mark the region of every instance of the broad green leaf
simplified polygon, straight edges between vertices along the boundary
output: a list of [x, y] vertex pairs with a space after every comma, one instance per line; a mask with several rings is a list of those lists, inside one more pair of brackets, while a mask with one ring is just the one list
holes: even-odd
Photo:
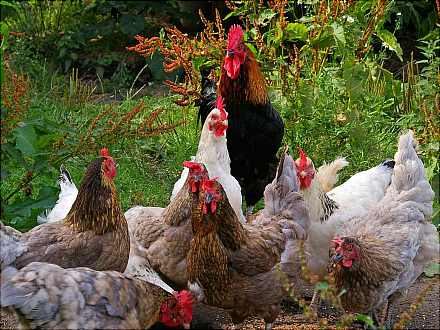
[[12, 215], [24, 217], [30, 217], [32, 209], [37, 209], [41, 210], [53, 207], [57, 199], [57, 196], [59, 192], [57, 188], [46, 186], [40, 189], [37, 199], [33, 199], [29, 197], [17, 201], [5, 207], [5, 211], [8, 215]]
[[276, 16], [277, 13], [273, 11], [270, 9], [264, 9], [260, 14], [257, 20], [258, 24], [262, 25], [263, 26], [267, 25], [274, 16]]
[[343, 26], [337, 23], [338, 22], [334, 22], [330, 25], [333, 29], [334, 36], [336, 41], [342, 43], [340, 44], [345, 45], [346, 42], [345, 37]]
[[21, 166], [25, 167], [27, 166], [26, 162], [23, 157], [22, 153], [13, 144], [8, 142], [1, 145], [1, 150], [3, 154], [10, 158]]
[[403, 61], [403, 57], [402, 59], [403, 52], [396, 38], [392, 33], [387, 30], [378, 30], [377, 32], [376, 30], [376, 35], [380, 38], [385, 46], [396, 53], [396, 54], [401, 61]]
[[285, 36], [285, 40], [289, 41], [293, 41], [297, 40], [306, 41], [308, 37], [308, 30], [307, 26], [301, 23], [289, 23], [285, 29], [284, 32]]
[[433, 277], [436, 275], [440, 275], [440, 264], [435, 262], [434, 262], [425, 266], [424, 270], [424, 274], [428, 277]]
[[194, 67], [198, 72], [203, 65], [204, 65], [207, 60], [207, 58], [203, 56], [201, 56], [193, 59], [192, 63], [193, 63]]
[[309, 42], [313, 48], [318, 48], [323, 49], [331, 46], [334, 44], [333, 31], [329, 31], [329, 26], [328, 28], [323, 30]]
[[238, 16], [239, 16], [245, 13], [246, 10], [243, 8], [237, 8], [237, 10], [231, 12], [226, 15], [223, 19], [225, 21], [231, 17]]
[[35, 144], [36, 146], [37, 136], [33, 127], [30, 125], [26, 124], [22, 126], [15, 129], [14, 132], [16, 139], [16, 146], [23, 154], [24, 155], [31, 155], [35, 153], [36, 149]]
[[0, 5], [3, 6], [8, 6], [13, 8], [17, 11], [19, 11], [20, 8], [19, 7], [16, 3], [8, 1], [2, 1], [4, 0], [0, 1]]
[[348, 61], [343, 63], [343, 77], [345, 81], [346, 92], [349, 94], [350, 98], [355, 99], [360, 99], [364, 94], [363, 85], [368, 78], [367, 74], [364, 70], [363, 65], [356, 62]]

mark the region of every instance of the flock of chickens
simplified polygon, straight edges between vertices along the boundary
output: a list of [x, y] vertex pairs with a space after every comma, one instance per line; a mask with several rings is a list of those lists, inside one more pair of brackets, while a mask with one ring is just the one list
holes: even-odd
[[[169, 205], [165, 208], [136, 206], [122, 213], [114, 183], [116, 164], [107, 149], [102, 149], [99, 156], [88, 168], [78, 191], [66, 169], [61, 168], [60, 181], [61, 192], [56, 207], [38, 220], [41, 224], [27, 233], [21, 233], [1, 223], [1, 307], [15, 312], [20, 323], [27, 328], [91, 328], [146, 329], [159, 322], [171, 327], [190, 328], [194, 303], [202, 303], [228, 311], [234, 323], [239, 323], [250, 316], [262, 317], [268, 330], [279, 314], [281, 300], [289, 294], [284, 278], [293, 285], [304, 280], [301, 270], [303, 256], [311, 273], [321, 278], [331, 272], [345, 311], [372, 314], [377, 323], [383, 322], [389, 297], [411, 285], [423, 271], [424, 266], [439, 257], [439, 236], [430, 219], [434, 194], [426, 178], [423, 164], [416, 154], [417, 143], [411, 131], [399, 137], [395, 158], [356, 175], [334, 189], [338, 171], [349, 163], [341, 158], [316, 170], [311, 160], [302, 149], [296, 161], [285, 149], [278, 161], [276, 155], [282, 143], [284, 124], [270, 102], [262, 73], [252, 53], [243, 42], [243, 30], [234, 25], [228, 33], [228, 48], [217, 90], [214, 82], [205, 77], [199, 115], [203, 124], [197, 155], [185, 163], [181, 177], [175, 184]], [[252, 206], [263, 196], [265, 209], [251, 215]], [[242, 210], [242, 192], [249, 208], [245, 215]], [[316, 293], [311, 303], [316, 307], [320, 297]]]

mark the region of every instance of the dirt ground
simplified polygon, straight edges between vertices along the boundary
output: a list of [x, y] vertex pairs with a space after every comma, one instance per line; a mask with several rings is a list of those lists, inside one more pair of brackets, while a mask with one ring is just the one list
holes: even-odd
[[[406, 329], [440, 329], [440, 321], [439, 316], [440, 304], [440, 279], [438, 276], [434, 279], [421, 276], [409, 289], [407, 293], [395, 299], [390, 305], [387, 327], [391, 328], [394, 323], [398, 321], [401, 313], [407, 310], [420, 291], [423, 290], [430, 281], [435, 281], [425, 298], [423, 303], [414, 316], [406, 326]], [[307, 319], [301, 312], [301, 310], [293, 300], [287, 300], [283, 302], [282, 311], [273, 325], [273, 330], [304, 329], [322, 329], [317, 322], [313, 322]], [[196, 306], [194, 312], [193, 329], [232, 329], [233, 325], [227, 313], [223, 311], [205, 306]], [[319, 313], [319, 317], [327, 319], [328, 324], [327, 329], [334, 329], [341, 312], [323, 302], [320, 307]], [[258, 318], [248, 318], [246, 321], [235, 327], [243, 330], [258, 329], [264, 329], [264, 321]], [[0, 320], [0, 329], [17, 329], [17, 324], [14, 317], [2, 310]], [[153, 329], [164, 329], [163, 326], [157, 325]], [[309, 299], [311, 298], [309, 289], [306, 293]]]
[[[415, 315], [406, 325], [405, 329], [440, 329], [440, 318], [439, 314], [440, 308], [439, 304], [440, 300], [440, 277], [432, 278], [421, 276], [408, 290], [406, 294], [398, 297], [389, 305], [389, 310], [387, 328], [392, 328], [392, 325], [399, 321], [400, 314], [407, 310], [413, 302], [420, 291], [422, 291], [430, 281], [435, 281], [435, 283], [428, 292], [423, 303], [417, 311]], [[308, 320], [302, 313], [300, 307], [292, 300], [287, 300], [283, 302], [282, 311], [273, 325], [273, 330], [322, 329], [318, 323]], [[194, 313], [193, 329], [232, 329], [232, 323], [227, 313], [205, 307], [203, 308], [197, 308]], [[327, 320], [328, 324], [324, 329], [336, 329], [336, 324], [343, 313], [339, 310], [322, 301], [318, 316]], [[257, 318], [248, 318], [246, 321], [236, 327], [243, 330], [258, 329], [264, 329], [264, 320]], [[312, 290], [304, 290], [307, 300], [311, 300]]]

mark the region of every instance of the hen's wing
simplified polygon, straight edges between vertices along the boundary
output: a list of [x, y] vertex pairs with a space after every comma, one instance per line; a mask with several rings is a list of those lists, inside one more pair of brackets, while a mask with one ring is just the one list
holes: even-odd
[[333, 200], [342, 208], [346, 208], [355, 206], [358, 208], [362, 208], [368, 210], [375, 206], [384, 197], [386, 190], [390, 184], [394, 166], [394, 161], [388, 160], [383, 162], [383, 163], [368, 170], [357, 173], [350, 178], [350, 179], [328, 192], [327, 195]]
[[107, 328], [118, 329], [131, 328], [136, 329], [149, 327], [157, 321], [161, 302], [157, 297], [164, 294], [159, 287], [127, 277], [117, 272], [100, 272], [85, 268], [64, 269], [56, 265], [43, 263], [31, 263], [11, 277], [11, 279], [2, 285], [1, 307], [11, 307], [19, 313], [31, 328], [44, 328], [48, 329], [62, 328], [102, 329]]
[[248, 234], [245, 243], [241, 245], [239, 249], [231, 253], [230, 260], [230, 264], [233, 269], [239, 273], [246, 276], [252, 276], [269, 271], [279, 262], [285, 245], [286, 240], [280, 225], [276, 223], [267, 226], [261, 227], [246, 226], [248, 230]]
[[13, 228], [5, 225], [0, 221], [0, 262], [1, 270], [10, 265], [14, 263], [17, 258], [26, 253], [27, 249], [26, 245], [21, 241], [22, 233], [21, 233]]
[[[93, 231], [77, 232], [70, 227], [64, 226], [62, 222], [57, 222], [41, 225], [22, 235], [22, 239], [27, 249], [27, 253], [23, 254], [17, 258], [15, 264], [17, 268], [21, 268], [30, 263], [36, 261], [53, 263], [59, 265], [64, 268], [78, 267], [82, 266], [100, 270], [115, 270], [122, 271], [125, 269], [128, 258], [129, 248], [126, 244], [122, 244], [125, 240], [119, 237], [120, 233], [112, 232], [101, 235], [96, 235]], [[121, 241], [121, 243], [115, 247], [115, 241]]]

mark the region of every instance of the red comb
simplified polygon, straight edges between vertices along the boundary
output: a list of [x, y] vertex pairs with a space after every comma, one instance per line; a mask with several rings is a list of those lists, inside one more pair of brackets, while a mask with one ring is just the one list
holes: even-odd
[[216, 102], [216, 108], [220, 110], [221, 118], [221, 120], [226, 120], [228, 118], [228, 114], [224, 109], [224, 104], [223, 99], [221, 95], [219, 95]]
[[228, 43], [227, 48], [230, 49], [235, 49], [239, 43], [240, 42], [242, 41], [243, 37], [243, 31], [241, 27], [242, 26], [236, 25], [235, 24], [231, 26], [228, 33]]
[[188, 161], [184, 161], [183, 164], [183, 166], [188, 168], [191, 169], [201, 170], [201, 164], [200, 164], [196, 162]]
[[331, 242], [335, 244], [337, 245], [335, 246], [340, 246], [343, 242], [343, 240], [341, 238], [337, 237], [331, 240]]
[[107, 148], [102, 148], [100, 151], [100, 155], [103, 157], [110, 157], [110, 156], [109, 152]]
[[305, 166], [306, 168], [307, 162], [307, 157], [306, 153], [301, 149], [303, 148], [298, 147], [299, 152], [300, 156], [300, 166], [304, 168]]

